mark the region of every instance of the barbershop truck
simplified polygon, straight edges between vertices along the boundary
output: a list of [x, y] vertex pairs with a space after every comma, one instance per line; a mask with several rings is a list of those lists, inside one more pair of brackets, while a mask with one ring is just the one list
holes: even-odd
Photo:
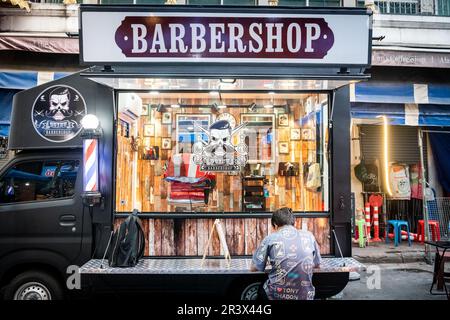
[[[262, 239], [272, 231], [270, 215], [278, 207], [288, 206], [295, 212], [296, 228], [309, 230], [316, 236], [324, 260], [313, 276], [317, 299], [328, 297], [341, 291], [347, 285], [349, 273], [362, 268], [351, 256], [350, 141], [349, 83], [368, 79], [371, 53], [371, 12], [358, 8], [313, 8], [80, 5], [80, 62], [85, 70], [18, 93], [14, 96], [9, 145], [16, 155], [0, 172], [0, 285], [3, 298], [20, 300], [55, 299], [106, 292], [146, 292], [215, 294], [240, 299], [255, 299], [260, 282], [267, 278], [263, 272], [250, 272], [250, 258]], [[110, 267], [105, 253], [111, 244], [111, 234], [134, 210], [138, 210], [145, 236], [145, 256], [135, 267], [123, 268]]]

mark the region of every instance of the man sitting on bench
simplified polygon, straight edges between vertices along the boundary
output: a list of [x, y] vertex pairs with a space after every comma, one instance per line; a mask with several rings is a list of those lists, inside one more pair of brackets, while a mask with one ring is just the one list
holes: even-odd
[[312, 283], [313, 268], [319, 266], [321, 261], [320, 250], [313, 234], [309, 231], [299, 230], [294, 227], [295, 218], [290, 208], [280, 208], [273, 213], [271, 222], [275, 232], [265, 237], [256, 251], [253, 256], [251, 271], [264, 271], [268, 257], [272, 268], [269, 274], [268, 280], [262, 285], [258, 293], [258, 299], [265, 300], [313, 300], [315, 295], [315, 289]]

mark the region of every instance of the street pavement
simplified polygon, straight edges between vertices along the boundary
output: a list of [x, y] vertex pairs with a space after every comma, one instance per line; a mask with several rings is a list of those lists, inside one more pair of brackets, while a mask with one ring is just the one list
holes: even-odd
[[362, 271], [360, 280], [350, 281], [344, 290], [337, 298], [345, 300], [446, 300], [445, 296], [430, 295], [429, 291], [432, 280], [432, 266], [422, 262], [416, 263], [400, 263], [378, 264], [365, 264], [370, 269], [374, 266], [379, 267], [380, 280], [378, 289], [373, 287], [374, 281], [369, 280], [369, 286], [372, 285], [372, 289], [368, 287], [368, 278], [374, 276], [375, 272], [368, 273]]
[[[367, 266], [367, 271], [360, 273], [360, 279], [355, 281], [350, 281], [344, 290], [333, 299], [342, 300], [446, 300], [445, 296], [430, 295], [429, 290], [431, 285], [433, 274], [433, 265], [425, 263], [425, 256], [424, 245], [415, 242], [410, 248], [405, 241], [397, 247], [390, 243], [379, 242], [381, 243], [372, 243], [366, 248], [353, 247], [352, 256], [359, 261]], [[375, 277], [379, 275], [379, 280], [378, 284]], [[446, 266], [446, 271], [449, 267], [450, 266]]]
[[[367, 247], [361, 248], [354, 245], [352, 249], [352, 256], [357, 260], [363, 263], [398, 263], [421, 262], [425, 261], [425, 247], [423, 244], [415, 242], [410, 247], [405, 240], [396, 248], [392, 242], [386, 244], [383, 240], [383, 242], [371, 242]], [[433, 256], [435, 252], [432, 250]]]

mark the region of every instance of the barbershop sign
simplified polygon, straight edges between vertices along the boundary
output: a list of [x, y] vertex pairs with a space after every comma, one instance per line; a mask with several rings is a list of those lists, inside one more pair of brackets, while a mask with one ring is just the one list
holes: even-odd
[[150, 7], [139, 11], [114, 11], [114, 7], [95, 10], [86, 10], [81, 6], [81, 58], [83, 64], [100, 64], [165, 62], [220, 63], [224, 62], [267, 63], [323, 64], [334, 65], [368, 65], [370, 53], [370, 15], [363, 11], [357, 11], [364, 14], [339, 14], [339, 10], [332, 11], [328, 14], [300, 13], [271, 13], [239, 12], [194, 12], [174, 12], [166, 10], [158, 12]]

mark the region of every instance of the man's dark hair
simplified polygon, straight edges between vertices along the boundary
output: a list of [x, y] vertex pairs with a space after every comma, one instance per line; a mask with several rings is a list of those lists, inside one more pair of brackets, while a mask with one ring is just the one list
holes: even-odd
[[291, 209], [287, 207], [282, 207], [284, 208], [280, 208], [273, 212], [272, 216], [271, 221], [272, 226], [283, 227], [281, 226], [288, 225], [294, 225], [295, 221], [293, 214]]

